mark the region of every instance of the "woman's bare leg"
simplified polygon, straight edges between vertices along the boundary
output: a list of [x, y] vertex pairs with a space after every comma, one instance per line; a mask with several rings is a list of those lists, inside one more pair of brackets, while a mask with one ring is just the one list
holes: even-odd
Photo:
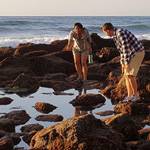
[[74, 64], [79, 78], [82, 79], [83, 77], [82, 69], [81, 62], [81, 55], [77, 53], [74, 53], [73, 51]]
[[82, 55], [81, 59], [82, 67], [83, 76], [83, 80], [87, 80], [88, 67], [87, 63], [88, 55]]

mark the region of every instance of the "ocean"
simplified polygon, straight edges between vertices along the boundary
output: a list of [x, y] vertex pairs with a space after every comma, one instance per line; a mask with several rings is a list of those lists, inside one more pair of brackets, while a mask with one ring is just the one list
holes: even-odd
[[99, 28], [102, 24], [106, 22], [110, 22], [114, 24], [114, 25], [118, 27], [122, 27], [127, 29], [134, 33], [139, 39], [149, 39], [150, 41], [150, 16], [96, 16], [65, 16], [61, 17], [57, 16], [20, 16], [1, 16], [0, 19], [0, 47], [6, 47], [8, 46], [15, 47], [20, 43], [32, 42], [33, 43], [49, 43], [52, 41], [56, 40], [60, 40], [68, 37], [69, 32], [72, 28], [74, 23], [76, 22], [80, 22], [88, 29], [90, 33], [94, 32], [105, 38], [105, 36], [99, 29]]

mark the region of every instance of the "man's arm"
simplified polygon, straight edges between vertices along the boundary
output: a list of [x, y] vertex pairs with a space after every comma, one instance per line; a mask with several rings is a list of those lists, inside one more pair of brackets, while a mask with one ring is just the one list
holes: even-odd
[[130, 53], [130, 44], [128, 40], [128, 35], [123, 32], [119, 32], [118, 35], [118, 39], [121, 45], [120, 50], [121, 48], [121, 62], [120, 60], [121, 64], [127, 65], [128, 64], [129, 64], [131, 58]]

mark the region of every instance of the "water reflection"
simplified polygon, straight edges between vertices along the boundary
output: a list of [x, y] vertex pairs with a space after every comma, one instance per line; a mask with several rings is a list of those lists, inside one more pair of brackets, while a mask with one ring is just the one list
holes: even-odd
[[85, 87], [80, 87], [82, 88], [78, 89], [78, 96], [80, 96], [87, 93], [87, 91]]

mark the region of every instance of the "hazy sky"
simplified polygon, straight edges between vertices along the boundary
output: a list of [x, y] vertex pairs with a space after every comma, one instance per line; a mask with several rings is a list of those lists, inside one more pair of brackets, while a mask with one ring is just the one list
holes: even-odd
[[150, 16], [150, 0], [0, 0], [0, 16], [13, 15], [21, 16], [19, 15], [28, 16], [38, 15], [43, 16], [58, 16], [56, 15], [63, 16], [109, 16], [113, 15], [118, 16], [126, 15], [126, 16], [130, 15], [137, 16], [144, 16], [142, 15]]

